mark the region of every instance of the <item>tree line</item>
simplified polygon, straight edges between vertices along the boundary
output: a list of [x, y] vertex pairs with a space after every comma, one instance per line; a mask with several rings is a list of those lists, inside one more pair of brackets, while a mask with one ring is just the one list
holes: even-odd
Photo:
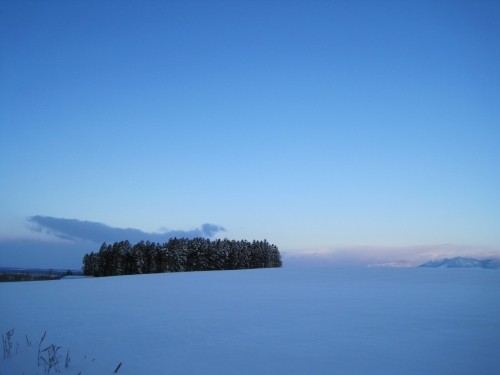
[[201, 238], [188, 239], [184, 238], [173, 238], [163, 244], [147, 241], [142, 241], [132, 245], [127, 241], [116, 242], [112, 244], [103, 243], [98, 252], [93, 252], [84, 255], [82, 269], [85, 275], [92, 276], [107, 276], [192, 271], [227, 270], [280, 267], [282, 266], [281, 256], [277, 247], [265, 241], [227, 240], [212, 240]]

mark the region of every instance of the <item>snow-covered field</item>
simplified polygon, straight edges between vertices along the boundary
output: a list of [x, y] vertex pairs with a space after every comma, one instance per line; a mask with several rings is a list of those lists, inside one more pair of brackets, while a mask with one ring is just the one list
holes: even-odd
[[[385, 269], [283, 268], [278, 269], [164, 274], [35, 282], [0, 283], [0, 329], [2, 334], [15, 327], [11, 359], [0, 358], [0, 375], [43, 374], [45, 369], [37, 366], [38, 341], [47, 330], [44, 346], [53, 343], [61, 346], [61, 374], [112, 374], [119, 363], [123, 363], [117, 374], [253, 374], [403, 375], [407, 374], [500, 375], [500, 272], [496, 270], [472, 269]], [[64, 358], [69, 348], [70, 366], [64, 369]], [[26, 333], [32, 344], [26, 344]]]

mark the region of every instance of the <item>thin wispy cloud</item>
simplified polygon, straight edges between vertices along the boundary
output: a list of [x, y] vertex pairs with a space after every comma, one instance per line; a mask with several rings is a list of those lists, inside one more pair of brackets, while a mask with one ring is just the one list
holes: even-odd
[[224, 227], [207, 223], [200, 226], [202, 227], [187, 231], [181, 230], [166, 230], [159, 233], [155, 232], [145, 232], [141, 230], [132, 228], [121, 228], [113, 227], [99, 222], [85, 221], [74, 219], [58, 218], [47, 216], [36, 215], [28, 218], [29, 228], [34, 231], [41, 232], [54, 236], [61, 239], [73, 241], [89, 241], [94, 243], [111, 242], [127, 240], [133, 243], [141, 241], [165, 242], [174, 237], [194, 238], [197, 237], [210, 238], [219, 233], [225, 231]]

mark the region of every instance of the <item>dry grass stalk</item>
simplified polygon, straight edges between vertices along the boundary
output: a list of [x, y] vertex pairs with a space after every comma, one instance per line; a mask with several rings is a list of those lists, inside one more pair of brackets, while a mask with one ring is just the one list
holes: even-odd
[[11, 357], [11, 353], [12, 345], [11, 339], [14, 333], [14, 329], [11, 329], [11, 330], [5, 333], [5, 335], [2, 335], [3, 351], [3, 358], [6, 359]]

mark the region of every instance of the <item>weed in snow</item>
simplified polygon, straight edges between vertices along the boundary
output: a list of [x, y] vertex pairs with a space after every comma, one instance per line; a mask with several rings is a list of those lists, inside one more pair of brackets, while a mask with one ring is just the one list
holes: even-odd
[[122, 362], [120, 362], [117, 366], [114, 371], [114, 373], [117, 373], [122, 365]]
[[56, 372], [60, 372], [59, 365], [59, 364], [60, 355], [58, 355], [58, 351], [62, 348], [53, 344], [52, 344], [42, 350], [42, 353], [45, 353], [39, 358], [44, 362], [45, 366], [45, 371], [46, 375], [49, 375], [51, 372], [54, 368]]
[[14, 329], [12, 329], [3, 335], [2, 334], [3, 352], [3, 358], [6, 359], [11, 357], [12, 343], [11, 339], [14, 333]]
[[65, 366], [63, 367], [68, 368], [69, 366], [70, 360], [71, 360], [69, 356], [69, 349], [68, 349], [65, 360]]
[[46, 332], [45, 330], [43, 337], [42, 335], [41, 339], [39, 343], [38, 350], [38, 360], [37, 364], [39, 368], [40, 365], [41, 355], [41, 346], [46, 336]]
[[[42, 345], [45, 341], [47, 334], [46, 330], [40, 340], [38, 345], [37, 366], [44, 366], [44, 375], [48, 375], [61, 372], [61, 368], [60, 368], [62, 356], [59, 351], [63, 347], [53, 344], [46, 346]], [[3, 353], [4, 360], [11, 358], [12, 350], [13, 346], [12, 339], [15, 330], [12, 329], [3, 334], [2, 333]], [[64, 361], [64, 368], [69, 368], [71, 360], [70, 354], [68, 348]], [[32, 343], [29, 339], [27, 333], [25, 336], [25, 341], [26, 347], [30, 347]], [[114, 373], [118, 373], [118, 372], [122, 366], [122, 361], [115, 368]], [[17, 354], [19, 347], [19, 341], [16, 347], [15, 354]], [[81, 375], [83, 371], [79, 371], [76, 375]], [[91, 361], [94, 362], [96, 358], [92, 358]], [[87, 359], [87, 355], [85, 355], [85, 359]], [[1, 372], [0, 375], [4, 375]]]

